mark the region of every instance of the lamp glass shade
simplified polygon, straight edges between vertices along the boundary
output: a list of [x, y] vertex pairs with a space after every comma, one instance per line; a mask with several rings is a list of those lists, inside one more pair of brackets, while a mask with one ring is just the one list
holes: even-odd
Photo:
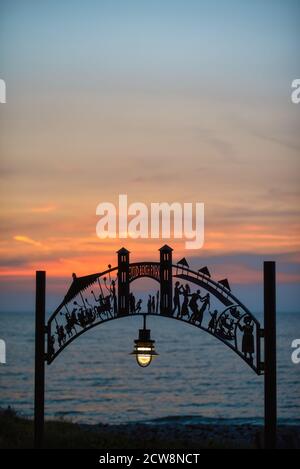
[[136, 355], [136, 359], [139, 366], [143, 367], [147, 367], [151, 363], [152, 359], [152, 355], [144, 353], [139, 353]]
[[155, 347], [154, 345], [155, 341], [150, 339], [150, 331], [144, 329], [140, 331], [139, 338], [133, 342], [135, 343], [133, 352], [131, 354], [136, 356], [136, 360], [139, 366], [143, 367], [147, 367], [151, 362], [153, 357], [159, 355], [155, 351]]

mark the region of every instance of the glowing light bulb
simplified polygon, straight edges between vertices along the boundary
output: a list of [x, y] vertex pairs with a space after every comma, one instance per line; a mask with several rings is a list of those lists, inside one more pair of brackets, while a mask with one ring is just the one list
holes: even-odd
[[[146, 329], [146, 325], [144, 322], [144, 328], [139, 330], [139, 338], [134, 341], [135, 343], [133, 352], [131, 354], [136, 356], [136, 360], [139, 366], [143, 367], [147, 367], [151, 362], [153, 357], [159, 355], [155, 352], [155, 348], [154, 344], [156, 342], [150, 338], [150, 330]], [[144, 320], [145, 322], [145, 317]]]
[[140, 354], [139, 352], [136, 356], [137, 363], [142, 367], [146, 367], [151, 364], [152, 359], [152, 355], [146, 354]]

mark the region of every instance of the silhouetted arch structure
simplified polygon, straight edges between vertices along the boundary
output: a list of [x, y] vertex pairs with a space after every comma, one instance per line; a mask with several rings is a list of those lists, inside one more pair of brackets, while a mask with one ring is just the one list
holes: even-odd
[[[270, 395], [265, 395], [266, 409], [272, 424], [270, 428], [266, 427], [266, 435], [271, 435], [269, 446], [274, 445], [274, 411], [276, 419], [276, 399], [271, 401], [270, 397], [276, 395], [276, 389], [272, 391], [272, 382], [276, 388], [274, 327], [275, 315], [275, 273], [275, 263], [265, 263], [265, 267], [270, 264], [270, 274], [265, 276], [265, 327], [269, 323], [271, 331], [269, 335], [264, 330], [257, 319], [249, 310], [232, 292], [227, 279], [217, 281], [212, 278], [211, 273], [206, 266], [195, 271], [191, 269], [185, 258], [181, 259], [177, 264], [173, 264], [173, 249], [165, 244], [159, 251], [159, 261], [138, 262], [130, 263], [130, 252], [122, 247], [117, 253], [117, 266], [111, 267], [101, 272], [81, 277], [72, 274], [72, 282], [63, 300], [55, 310], [45, 326], [44, 312], [39, 315], [39, 310], [44, 311], [45, 305], [39, 295], [44, 288], [43, 283], [39, 286], [37, 274], [36, 368], [36, 422], [38, 422], [38, 411], [44, 403], [38, 403], [39, 389], [44, 393], [44, 382], [37, 377], [44, 375], [44, 362], [51, 364], [66, 347], [78, 337], [89, 330], [104, 323], [124, 317], [131, 317], [145, 314], [158, 317], [165, 317], [192, 325], [210, 334], [232, 350], [258, 375], [265, 374], [265, 387]], [[155, 296], [150, 293], [146, 312], [141, 299], [137, 300], [132, 290], [133, 281], [144, 277], [151, 278], [160, 284]], [[262, 360], [261, 343], [265, 339], [265, 357], [269, 354], [269, 360]], [[40, 350], [44, 348], [44, 333], [47, 337], [47, 349], [41, 354]], [[267, 402], [272, 402], [268, 407]]]
[[[186, 259], [176, 264], [172, 264], [172, 248], [166, 245], [160, 249], [160, 262], [138, 262], [130, 263], [130, 254], [124, 247], [118, 253], [118, 266], [109, 268], [105, 271], [82, 277], [77, 277], [74, 273], [72, 283], [64, 299], [48, 320], [47, 328], [48, 340], [47, 360], [48, 365], [76, 338], [97, 325], [123, 317], [145, 314], [144, 310], [136, 311], [130, 311], [130, 288], [132, 283], [139, 278], [148, 277], [160, 283], [160, 303], [157, 312], [150, 311], [149, 315], [166, 317], [188, 323], [209, 333], [229, 347], [236, 353], [258, 374], [263, 374], [263, 364], [261, 360], [261, 348], [260, 344], [263, 333], [259, 322], [254, 316], [233, 294], [222, 282], [217, 282], [204, 272], [190, 270]], [[193, 293], [190, 286], [189, 291], [186, 295], [181, 284], [180, 300], [186, 301], [186, 314], [182, 314], [181, 309], [174, 311], [173, 286], [174, 281], [182, 281], [191, 286], [196, 286], [199, 293], [194, 293], [194, 300], [191, 304]], [[245, 318], [248, 322], [248, 352], [247, 349], [247, 339], [243, 339], [243, 330]], [[211, 303], [213, 297], [221, 307], [212, 310]], [[118, 286], [118, 295], [111, 290], [112, 283]], [[117, 307], [113, 309], [113, 304], [117, 299]], [[200, 295], [204, 289], [206, 296]], [[197, 305], [197, 301], [202, 305], [202, 309]], [[87, 300], [87, 294], [93, 295]]]

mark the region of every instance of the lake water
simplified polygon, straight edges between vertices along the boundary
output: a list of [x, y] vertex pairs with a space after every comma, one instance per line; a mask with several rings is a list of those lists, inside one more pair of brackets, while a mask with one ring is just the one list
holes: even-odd
[[[160, 317], [152, 317], [147, 320], [159, 355], [148, 368], [143, 369], [137, 366], [134, 358], [130, 355], [138, 329], [142, 324], [142, 317], [130, 317], [103, 324], [84, 334], [68, 346], [46, 370], [46, 416], [65, 417], [74, 421], [90, 423], [120, 423], [173, 418], [184, 421], [195, 419], [219, 422], [225, 420], [238, 422], [263, 423], [263, 377], [257, 375], [232, 351], [216, 339], [190, 325]], [[0, 407], [6, 407], [10, 405], [25, 415], [33, 416], [34, 317], [32, 313], [0, 313], [0, 338], [7, 342], [7, 365], [0, 365]], [[300, 314], [279, 313], [277, 325], [278, 341], [278, 418], [283, 423], [300, 423], [300, 365], [294, 365], [291, 360], [291, 341], [300, 337]]]

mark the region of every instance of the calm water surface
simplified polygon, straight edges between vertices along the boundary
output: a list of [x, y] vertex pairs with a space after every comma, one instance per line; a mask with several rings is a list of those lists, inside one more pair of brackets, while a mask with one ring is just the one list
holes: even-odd
[[[91, 423], [124, 423], [130, 421], [175, 418], [184, 421], [194, 419], [222, 422], [221, 420], [262, 423], [263, 414], [263, 377], [259, 377], [233, 352], [216, 339], [192, 326], [167, 319], [151, 317], [149, 323], [159, 356], [147, 369], [138, 367], [133, 357], [129, 355], [138, 329], [142, 324], [142, 317], [125, 318], [98, 326], [84, 334], [72, 343], [50, 366], [46, 366], [46, 416], [64, 416], [75, 421]], [[0, 336], [7, 343], [7, 365], [0, 365], [0, 407], [10, 405], [26, 415], [33, 415], [34, 320], [34, 315], [30, 313], [5, 313], [0, 313]], [[291, 341], [300, 337], [300, 314], [279, 313], [278, 318], [278, 416], [280, 421], [290, 423], [300, 423], [300, 365], [293, 365], [291, 361]]]

